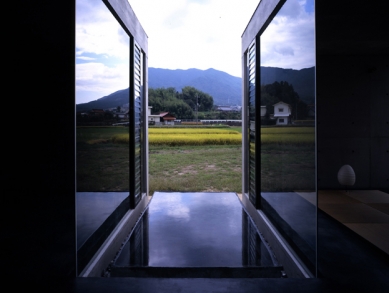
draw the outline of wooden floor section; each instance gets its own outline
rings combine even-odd
[[[378,190],[351,190],[347,191],[341,190],[319,190],[318,195],[318,207],[325,212],[367,240],[375,245],[389,255],[389,194]]]

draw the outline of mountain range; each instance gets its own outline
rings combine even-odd
[[[214,105],[241,105],[242,83],[242,79],[212,68],[207,70],[191,69],[183,70],[179,69],[175,70],[148,67],[149,88],[164,88],[173,87],[179,92],[184,86],[191,86],[212,96],[214,100]],[[294,89],[299,95],[302,100],[308,104],[314,103],[315,71],[314,67],[298,70],[269,67],[261,67],[262,79],[262,84],[272,83],[276,81],[286,81],[293,84]],[[91,102],[76,105],[77,111],[85,111],[98,108],[101,109],[113,108],[128,104],[129,88],[118,91]]]

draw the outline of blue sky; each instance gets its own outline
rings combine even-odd
[[[226,72],[234,76],[241,76],[241,37],[251,17],[259,3],[259,0],[167,0],[163,1],[149,0],[128,0],[148,36],[149,50],[148,62],[150,67],[173,69],[183,69],[196,68],[204,70],[212,68]],[[128,42],[128,38],[101,0],[76,0],[76,103],[83,103],[100,98],[113,92],[128,87]],[[307,53],[312,46],[313,28],[313,0],[288,0],[284,15],[272,25],[271,32],[267,38],[267,46],[277,51],[279,56],[268,58],[266,66],[285,66],[297,69],[313,66],[314,57]],[[283,56],[288,57],[288,62],[283,62]],[[284,41],[286,46],[280,46]],[[311,30],[307,29],[311,23]],[[291,53],[295,57],[290,59]],[[296,18],[297,13],[300,17]]]

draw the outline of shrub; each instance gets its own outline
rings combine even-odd
[[[200,125],[204,124],[200,121],[201,122],[181,122],[182,125]]]
[[[115,143],[124,144],[128,144],[129,142],[129,134],[116,134],[118,135],[114,135],[111,139],[112,142]]]

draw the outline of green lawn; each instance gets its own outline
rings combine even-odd
[[[242,192],[242,151],[240,145],[172,146],[157,146],[149,145],[149,179],[150,195],[155,191],[221,191]],[[77,191],[129,191],[129,149],[128,144],[111,142],[112,136],[128,134],[128,127],[79,127],[77,131]],[[274,191],[305,190],[314,188],[315,176],[314,144],[310,143],[297,144],[279,143],[267,143],[262,145],[261,158],[261,190],[266,191]],[[309,131],[302,128],[297,132],[306,136]],[[241,132],[241,127],[230,127],[233,130]],[[285,135],[297,130],[289,128]],[[282,135],[282,130],[275,130],[278,136]]]
[[[241,148],[240,146],[191,146],[185,147],[150,147],[149,164],[150,192],[159,191],[222,191],[241,192],[242,187],[241,178],[242,171]]]
[[[129,127],[78,127],[76,130],[76,143],[77,191],[129,191],[129,149],[128,144],[115,144],[110,141],[111,137],[118,134],[128,134]]]

